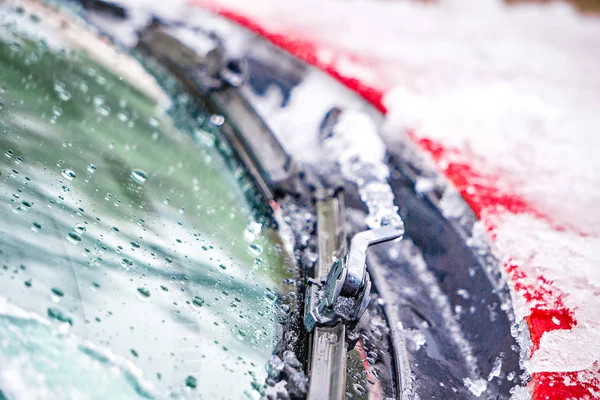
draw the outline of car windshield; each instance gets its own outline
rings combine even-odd
[[[276,232],[246,199],[251,190],[240,167],[235,167],[214,142],[223,117],[206,114],[181,91],[176,90],[172,79],[156,67],[147,68],[45,5],[30,3],[27,9],[4,2],[0,9],[0,398],[222,398],[259,397],[265,378],[265,365],[274,348],[283,312],[277,304],[289,274]]]

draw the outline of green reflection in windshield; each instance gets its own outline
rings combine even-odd
[[[278,321],[276,299],[286,272],[275,234],[254,218],[237,175],[231,173],[212,143],[212,137],[203,127],[211,118],[195,110],[184,94],[173,97],[169,116],[164,113],[141,76],[134,85],[107,69],[92,56],[67,44],[68,26],[45,34],[45,18],[3,5],[0,36],[0,300],[40,317],[24,323],[0,307],[0,369],[19,377],[26,386],[58,398],[69,386],[84,398],[111,397],[106,391],[115,390],[114,398],[154,396],[238,398],[244,394],[256,396],[251,387],[264,381],[264,366],[274,346]],[[23,391],[0,376],[0,390],[6,398],[23,397]],[[129,369],[114,374],[115,365],[131,365]],[[161,75],[162,85],[173,85],[169,78]],[[112,357],[91,357],[109,350]],[[134,382],[126,391],[120,382]],[[152,388],[141,390],[142,382]],[[130,372],[141,370],[143,377]],[[98,367],[104,372],[89,372]]]

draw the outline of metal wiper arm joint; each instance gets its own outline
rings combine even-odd
[[[370,301],[371,282],[366,267],[366,251],[372,245],[397,239],[405,233],[402,228],[391,226],[382,226],[382,227],[361,232],[355,235],[351,241],[349,252],[341,259],[335,260],[324,282],[312,281],[309,295],[307,299],[305,318],[305,327],[310,332],[317,326],[331,326],[339,322],[352,323],[358,321],[366,309]]]

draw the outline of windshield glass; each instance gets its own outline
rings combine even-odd
[[[250,188],[238,167],[232,172],[214,144],[213,134],[221,122],[221,117],[204,114],[181,92],[174,92],[171,78],[154,68],[162,87],[175,94],[170,96],[132,59],[41,4],[33,3],[26,9],[3,2],[0,13],[0,398],[143,398],[186,397],[223,398],[258,397],[265,380],[265,365],[274,348],[281,313],[276,302],[288,275],[277,234],[254,212],[246,199]]]

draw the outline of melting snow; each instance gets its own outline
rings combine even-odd
[[[487,382],[483,379],[481,379],[473,380],[469,378],[465,378],[464,381],[465,386],[468,388],[471,393],[477,397],[480,397],[485,391],[487,387]]]
[[[385,146],[377,134],[377,128],[374,122],[366,115],[360,112],[352,111],[344,111],[340,116],[332,131],[333,136],[324,141],[324,153],[339,163],[344,179],[356,183],[361,199],[368,208],[367,224],[372,230],[387,224],[403,231],[404,226],[394,202],[394,195],[388,181],[389,169],[385,162]]]

